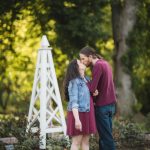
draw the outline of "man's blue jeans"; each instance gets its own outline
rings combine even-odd
[[[115,104],[110,104],[112,105],[100,106],[96,106],[95,109],[96,122],[98,131],[100,137],[99,142],[99,150],[115,150],[115,145],[112,134],[112,118],[115,112]]]

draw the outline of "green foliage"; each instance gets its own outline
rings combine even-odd
[[[90,138],[90,142],[89,140],[90,146],[90,150],[95,150],[99,149],[99,143],[98,145],[99,141],[98,135],[96,136],[97,135],[92,135]]]
[[[80,49],[87,44],[89,44],[97,49],[99,53],[102,48],[101,54],[107,57],[108,60],[110,60],[112,55],[113,45],[111,35],[111,10],[110,6],[107,1],[95,1],[94,4],[92,0],[85,1],[59,1],[61,0],[51,1],[47,0],[43,1],[38,0],[34,1],[29,0],[25,1],[16,1],[15,2],[5,1],[1,3],[0,10],[2,15],[0,17],[0,54],[0,102],[0,112],[27,112],[31,94],[32,87],[38,49],[40,46],[40,40],[42,35],[46,34],[51,45],[53,49],[52,52],[57,75],[61,92],[62,90],[62,83],[67,65],[72,57],[76,57]],[[104,40],[100,39],[103,38]]]
[[[61,92],[62,90],[62,83],[67,65],[72,58],[78,56],[78,52],[83,46],[88,45],[94,47],[97,51],[99,53],[113,65],[113,59],[112,61],[114,45],[112,34],[111,11],[111,0],[86,0],[88,1],[80,0],[73,0],[69,1],[59,0],[52,1],[48,0],[43,1],[39,0],[34,1],[28,0],[21,1],[17,0],[13,2],[9,0],[1,2],[0,9],[1,16],[0,17],[0,88],[0,112],[27,112],[31,94],[32,87],[38,48],[40,48],[40,40],[42,35],[46,34],[53,49],[52,51],[57,75]],[[122,61],[128,66],[128,72],[132,75],[133,83],[133,87],[137,98],[142,105],[142,112],[146,114],[150,111],[150,104],[149,98],[150,94],[149,90],[150,82],[150,74],[149,70],[150,64],[149,58],[150,54],[150,43],[148,40],[150,39],[149,0],[146,0],[139,2],[139,8],[137,12],[137,20],[133,31],[132,31],[128,40],[129,52],[126,56],[124,56]]]
[[[147,130],[150,132],[150,113],[148,113],[147,116],[145,125]]]
[[[149,43],[150,35],[150,21],[149,19],[150,15],[149,11],[150,7],[150,2],[149,0],[145,0],[140,2],[139,3],[139,8],[137,12],[137,18],[136,23],[134,29],[131,33],[128,40],[129,46],[130,47],[129,51],[127,55],[128,59],[126,59],[126,63],[131,73],[132,77],[133,84],[133,88],[135,92],[137,98],[142,105],[143,106],[142,109],[141,109],[144,114],[148,113],[150,110],[150,100],[149,102],[150,92],[149,88],[150,86],[150,69],[149,71],[150,65],[150,41]]]
[[[136,113],[140,112],[140,111],[142,108],[142,104],[139,102],[138,102],[132,106],[133,111]]]
[[[114,137],[116,141],[117,147],[120,148],[133,148],[138,149],[142,148],[145,149],[149,147],[150,145],[150,141],[147,141],[144,136],[145,134],[140,125],[140,124],[135,123],[129,120],[130,119],[125,119],[121,118],[118,120],[114,120],[114,127],[113,131]]]
[[[20,115],[15,114],[13,115],[0,115],[0,133],[1,137],[16,137],[18,141],[14,146],[16,150],[38,150],[39,148],[39,132],[35,133],[37,134],[26,133],[27,118],[26,118],[24,114]],[[119,120],[114,120],[113,133],[116,143],[117,149],[130,148],[141,148],[139,147],[148,148],[149,145],[150,147],[150,139],[148,142],[144,137],[145,133],[144,135],[145,129],[143,133],[143,131],[140,125],[129,120],[130,119],[125,119],[119,118]],[[68,137],[62,135],[48,134],[47,139],[47,149],[61,150],[63,148],[69,149],[71,145],[71,139]],[[95,136],[95,135],[90,137],[90,150],[93,150],[98,149],[98,136]],[[148,130],[149,128],[149,114],[146,122],[147,128]],[[4,144],[0,143],[0,148],[4,147]]]
[[[15,113],[15,116],[7,116],[1,115],[0,118],[0,132],[1,138],[4,137],[16,137],[18,141],[14,146],[16,150],[31,150],[35,149],[38,150],[39,148],[39,135],[37,132],[36,135],[29,132],[30,133],[26,133],[27,119],[23,114],[18,116]]]
[[[52,136],[54,137],[48,137],[47,142],[47,147],[50,147],[48,148],[52,147],[54,149],[62,149],[62,147],[65,148],[69,149],[71,146],[71,140],[70,142],[69,137],[65,136],[60,136],[62,137],[58,136],[60,137],[54,136],[56,137]]]
[[[12,11],[17,3],[21,4],[22,3],[16,2],[13,7],[6,11],[4,15],[0,17],[0,26],[4,28],[0,28],[0,43],[1,41],[0,50],[1,48],[0,63],[1,66],[0,71],[1,75],[0,76],[0,112],[4,111],[11,112],[15,112],[17,107],[18,112],[28,112],[28,106],[31,95],[32,86],[36,63],[36,59],[38,51],[40,40],[42,33],[41,25],[36,23],[36,15],[35,17],[32,9],[31,11],[31,6],[23,5],[25,7],[20,7],[15,14],[14,18],[12,18]],[[64,72],[66,65],[67,56],[61,52],[60,48],[53,46],[54,61],[56,68],[56,73],[58,78],[62,79],[62,75],[63,75],[62,71]],[[56,35],[54,29],[55,21],[50,19],[47,23],[51,30],[47,32],[47,36],[50,37],[50,41],[55,41]]]
[[[72,1],[67,1],[61,0],[63,1],[59,1],[55,0],[57,1],[49,1],[48,5],[51,7],[50,16],[56,20],[56,33],[60,36],[58,36],[56,41],[57,45],[61,46],[63,52],[68,54],[71,57],[75,57],[78,53],[81,48],[86,45],[90,45],[96,48],[96,42],[98,42],[102,36],[105,40],[109,38],[111,33],[112,32],[108,32],[108,30],[111,31],[110,21],[109,16],[110,18],[111,11],[109,5],[107,5],[107,2],[98,1],[94,1],[94,2],[90,0],[86,1],[78,1],[70,0]],[[105,13],[106,10],[109,13]],[[100,22],[104,22],[101,25]]]

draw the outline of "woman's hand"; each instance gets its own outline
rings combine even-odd
[[[80,120],[75,120],[75,128],[78,130],[82,131],[82,125]]]
[[[99,93],[97,89],[93,94],[93,96],[97,96]]]
[[[78,130],[82,131],[82,125],[79,117],[79,113],[77,108],[73,108],[72,110],[74,118],[75,118],[75,128]]]

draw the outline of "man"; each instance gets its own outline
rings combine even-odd
[[[92,69],[92,79],[88,85],[91,93],[95,93],[93,92],[96,91],[97,88],[99,95],[94,98],[95,102],[95,111],[96,121],[98,132],[100,137],[99,142],[99,149],[102,150],[115,150],[115,146],[112,134],[112,118],[115,112],[115,105],[116,101],[114,85],[113,81],[113,77],[111,68],[107,61],[103,59],[98,55],[96,53],[94,49],[90,47],[85,47],[83,48],[82,48],[79,55],[80,55],[80,59],[82,63],[88,67],[91,67]]]

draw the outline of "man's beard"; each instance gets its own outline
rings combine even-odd
[[[92,71],[93,67],[92,63],[90,63],[85,66],[88,67],[89,67]]]

